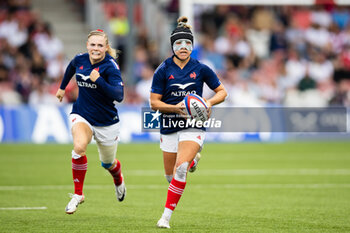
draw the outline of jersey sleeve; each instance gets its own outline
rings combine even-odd
[[[75,67],[76,61],[76,56],[75,58],[71,60],[71,61],[67,67],[64,74],[60,87],[60,89],[65,90],[69,82],[75,73],[76,71],[76,65]]]
[[[215,72],[206,65],[202,64],[202,71],[204,79],[203,79],[206,84],[207,84],[209,88],[213,90],[220,86],[221,84],[221,83]]]
[[[96,84],[100,86],[106,94],[108,96],[112,99],[117,101],[120,102],[123,100],[124,96],[124,86],[120,71],[118,66],[112,66],[107,69],[106,68],[106,73],[103,75],[106,75],[106,81],[105,79],[101,77],[96,80]]]
[[[166,83],[164,82],[166,81],[165,76],[165,71],[164,67],[165,65],[163,62],[157,69],[154,74],[152,82],[151,91],[151,93],[161,94],[161,96],[164,92]]]

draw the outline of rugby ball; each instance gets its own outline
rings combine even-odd
[[[208,113],[207,111],[208,107],[205,102],[203,98],[196,94],[189,94],[184,97],[183,102],[185,106],[185,110],[186,114],[196,121],[199,121],[204,122],[208,120]]]

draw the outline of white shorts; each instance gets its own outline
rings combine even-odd
[[[119,139],[120,131],[120,124],[118,123],[108,126],[103,126],[99,127],[97,126],[93,126],[85,119],[79,115],[77,114],[70,114],[69,118],[70,120],[71,125],[70,127],[72,128],[74,124],[78,123],[79,122],[83,122],[87,124],[90,128],[92,130],[95,141],[105,146],[110,146],[115,144],[118,143]]]
[[[202,149],[205,137],[205,131],[197,129],[185,129],[187,130],[183,130],[170,134],[161,134],[160,137],[160,147],[162,151],[167,152],[173,153],[177,153],[178,149],[178,143],[182,141],[193,141],[199,144],[200,148],[200,152]]]

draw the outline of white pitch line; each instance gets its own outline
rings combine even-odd
[[[0,210],[43,210],[47,209],[47,207],[0,207]]]
[[[309,175],[350,175],[350,169],[225,169],[221,170],[207,169],[197,171],[203,176],[211,176],[215,175],[222,176],[242,176],[263,175]],[[126,174],[136,176],[156,176],[163,175],[164,171],[162,170],[131,170],[124,173]]]
[[[200,184],[189,185],[195,189],[208,189],[206,188],[213,189],[256,189],[254,188],[263,189],[282,189],[280,188],[289,189],[321,189],[328,188],[326,189],[339,188],[350,188],[350,184],[210,184],[206,185]],[[129,185],[128,188],[133,189],[163,189],[169,187],[166,185],[151,185],[147,186],[141,185]]]
[[[253,189],[257,188],[258,189],[323,189],[346,188],[350,188],[350,183],[341,183],[337,184],[327,183],[322,184],[190,184],[190,187],[194,189]],[[11,191],[34,190],[70,190],[74,187],[71,185],[44,185],[40,186],[0,186],[0,191]],[[164,184],[154,185],[127,185],[127,189],[165,189],[169,186],[165,182]],[[113,185],[85,185],[84,188],[88,190],[97,190],[108,189],[114,187]]]

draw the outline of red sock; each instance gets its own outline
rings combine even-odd
[[[165,207],[169,209],[174,210],[181,197],[183,192],[186,185],[186,182],[184,182],[178,181],[173,178],[169,186],[167,195],[167,199]]]
[[[87,169],[87,159],[86,155],[83,156],[77,159],[73,159],[72,157],[72,169],[74,186],[75,190],[74,193],[80,195],[84,194],[83,193],[83,187],[85,176]]]
[[[192,168],[195,164],[194,159],[191,163],[189,168]]]
[[[119,186],[122,183],[123,179],[121,171],[121,164],[119,160],[115,159],[114,163],[112,165],[108,170],[112,176],[114,180],[115,185]]]

